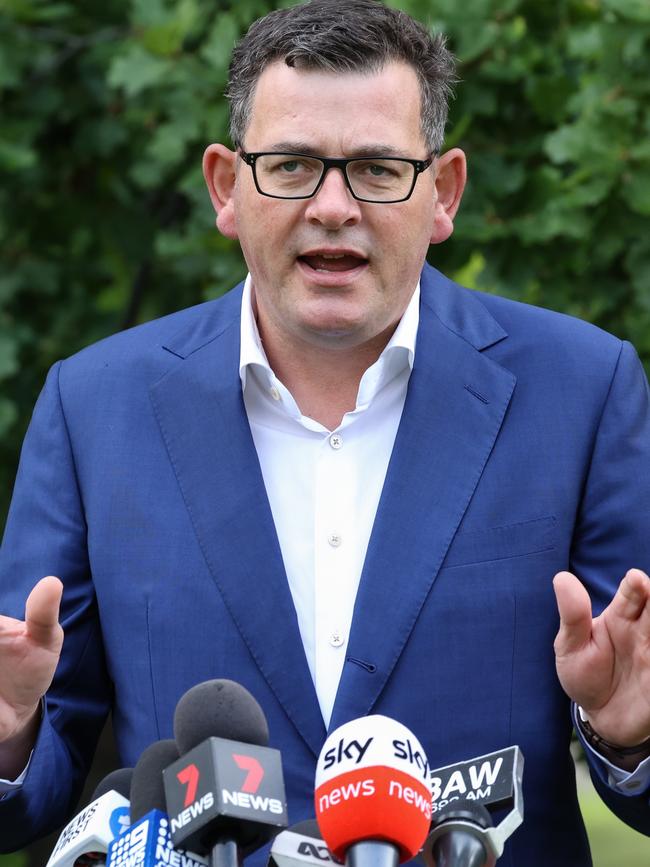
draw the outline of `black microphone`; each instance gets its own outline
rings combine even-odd
[[[268,867],[326,867],[340,864],[328,848],[321,836],[320,830],[316,819],[312,818],[298,823],[283,831],[275,837],[272,844],[268,861]]]
[[[107,867],[164,867],[168,865],[181,865],[185,867],[204,867],[207,861],[192,853],[174,849],[169,832],[169,819],[166,812],[162,773],[163,769],[178,758],[178,749],[174,740],[169,739],[153,743],[143,752],[134,769],[131,787],[131,825],[108,846]]]
[[[133,768],[120,768],[111,772],[102,779],[96,787],[90,799],[91,802],[101,797],[106,793],[110,791],[114,791],[126,798],[130,798],[130,789],[134,771]]]
[[[423,857],[428,867],[493,867],[503,853],[505,842],[523,820],[523,798],[522,793],[523,755],[517,745],[475,758],[447,766],[431,772],[432,801],[432,819],[431,830],[423,848]],[[506,809],[510,812],[495,826],[493,821],[495,814]]]
[[[251,694],[242,686],[230,680],[212,680],[194,686],[180,699],[174,715],[174,731],[181,758],[165,770],[163,775],[172,839],[176,846],[185,845],[202,854],[209,854],[213,867],[237,867],[241,858],[258,849],[288,823],[280,752],[268,747],[268,724],[261,708]]]
[[[129,786],[133,771],[129,767],[109,773],[98,785],[87,806],[68,823],[61,833],[47,863],[47,867],[99,867],[106,864],[106,854],[111,841],[129,825]]]
[[[495,851],[488,843],[484,832],[493,827],[492,819],[486,807],[469,801],[460,806],[447,807],[437,814],[434,827],[439,832],[438,836],[430,839],[425,847],[425,860],[429,867],[494,867],[497,859]]]

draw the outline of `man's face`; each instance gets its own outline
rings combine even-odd
[[[312,345],[336,349],[386,342],[403,313],[416,285],[429,243],[443,240],[449,232],[442,225],[435,164],[419,176],[410,200],[389,204],[362,203],[353,198],[339,169],[331,169],[315,197],[299,201],[268,198],[257,192],[250,167],[233,156],[236,180],[229,198],[221,203],[218,224],[223,233],[238,238],[252,277],[260,330],[265,340],[283,341],[285,346]],[[391,63],[375,74],[334,73],[290,68],[283,61],[271,65],[261,74],[254,96],[251,120],[244,140],[245,151],[290,151],[332,157],[353,157],[357,155],[387,155],[423,159],[429,156],[420,128],[420,91],[415,71],[404,63]]]

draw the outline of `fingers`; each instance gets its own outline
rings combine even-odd
[[[557,656],[567,655],[583,647],[591,639],[592,623],[591,601],[588,593],[579,580],[572,574],[568,572],[560,572],[555,577],[553,582],[560,619],[560,627],[555,642],[555,651]]]
[[[58,621],[60,604],[63,588],[62,582],[56,576],[47,576],[39,581],[31,592],[26,602],[25,615],[26,628],[30,638],[40,644],[47,644],[58,636],[60,629]]]
[[[630,569],[622,580],[610,606],[612,614],[632,623],[642,617],[647,620],[650,627],[650,579],[647,574],[638,569]]]

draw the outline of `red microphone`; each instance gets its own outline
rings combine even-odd
[[[430,769],[424,750],[412,732],[399,722],[380,715],[373,715],[344,724],[328,736],[318,760],[315,785],[315,811],[322,837],[333,854],[351,867],[392,867],[415,856],[422,848],[430,827],[431,811]]]

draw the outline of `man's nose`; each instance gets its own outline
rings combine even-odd
[[[347,185],[342,169],[332,167],[326,174],[320,187],[315,195],[308,202],[305,215],[308,220],[320,224],[329,229],[335,229],[345,225],[352,225],[358,223],[361,218],[360,204],[353,196]]]

